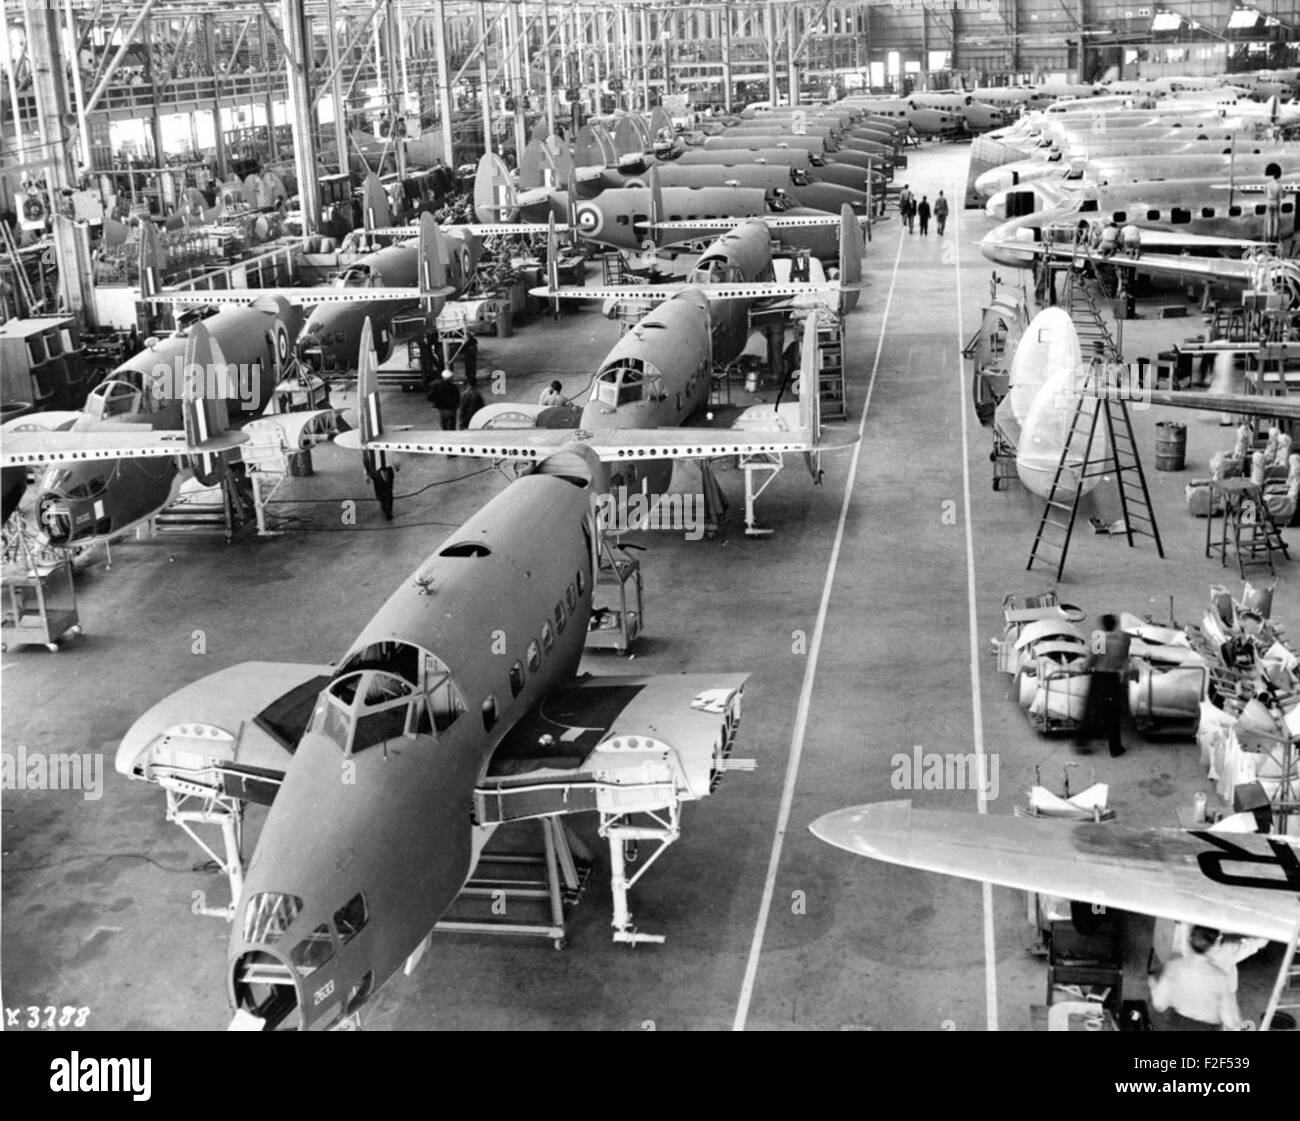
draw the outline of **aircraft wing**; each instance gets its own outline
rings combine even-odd
[[[427,290],[415,286],[338,288],[334,287],[294,288],[260,288],[182,291],[165,291],[142,297],[142,302],[178,304],[247,304],[266,297],[279,297],[294,305],[309,306],[324,304],[350,304],[378,301],[386,302],[401,301],[405,302],[454,295],[456,288],[445,285]]]
[[[520,222],[477,223],[455,223],[439,227],[445,231],[463,229],[480,236],[538,233],[546,233],[550,227],[549,223]],[[377,227],[366,232],[370,234],[396,237],[413,236],[419,231],[417,226],[406,226],[392,227]],[[570,228],[567,223],[559,223],[554,227],[557,232],[567,232]]]
[[[542,798],[548,790],[562,799],[564,812],[600,811],[619,814],[652,811],[709,795],[723,770],[752,769],[752,763],[729,758],[741,716],[742,693],[748,674],[704,674],[644,676],[616,675],[583,678],[558,688],[513,728],[492,756],[484,783],[496,805],[508,811],[510,790],[534,787]],[[526,807],[535,813],[535,802]]]
[[[6,433],[0,448],[0,466],[34,466],[61,462],[215,454],[233,449],[248,441],[248,435],[238,431],[227,431],[196,444],[189,444],[184,430],[152,430],[144,429],[136,433],[113,428],[94,431],[20,432]]]
[[[1252,394],[1225,394],[1204,392],[1143,390],[1143,397],[1156,405],[1216,412],[1287,419],[1300,419],[1300,398]]]
[[[774,229],[815,227],[833,225],[838,226],[841,222],[840,216],[828,214],[823,217],[814,215],[790,215],[770,214],[754,216],[709,219],[705,218],[688,220],[660,221],[651,223],[653,228],[664,230],[694,230],[707,229],[728,230],[738,225],[758,218],[768,227]],[[859,216],[854,219],[861,225],[865,225],[870,219]]]
[[[541,460],[569,443],[580,442],[592,449],[602,461],[716,458],[726,456],[835,450],[850,447],[857,442],[857,434],[824,429],[818,441],[805,430],[738,430],[707,428],[661,428],[646,430],[618,429],[596,432],[574,429],[528,430],[414,431],[372,439],[362,444],[359,428],[341,434],[334,440],[337,445],[369,452],[462,455],[496,459]]]
[[[1300,842],[1292,838],[1170,829],[1133,829],[1114,823],[1069,823],[1059,820],[914,809],[910,801],[892,801],[845,808],[813,821],[810,831],[829,844],[884,862],[1171,919],[1280,942],[1289,941],[1300,918]]]
[[[332,666],[266,662],[243,662],[204,677],[176,691],[137,718],[120,743],[115,756],[115,770],[131,778],[223,792],[268,803],[284,775],[319,694],[332,673]]]
[[[812,283],[714,283],[699,285],[679,283],[601,287],[568,286],[554,289],[544,286],[530,288],[530,294],[539,297],[602,300],[656,301],[666,299],[689,288],[712,300],[747,299],[756,300],[774,298],[793,297],[826,292],[839,292],[849,287],[838,282]]]

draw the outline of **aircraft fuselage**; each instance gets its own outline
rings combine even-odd
[[[496,748],[519,719],[577,671],[586,634],[593,584],[592,488],[543,472],[515,481],[458,530],[405,581],[363,630],[324,689],[270,811],[248,870],[228,945],[228,994],[233,1005],[275,1027],[324,1028],[357,1011],[420,945],[462,888],[475,862],[473,792]]]

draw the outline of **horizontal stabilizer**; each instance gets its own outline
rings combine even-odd
[[[428,292],[414,286],[339,288],[335,287],[203,290],[161,292],[149,298],[150,302],[194,305],[217,304],[245,305],[266,297],[281,297],[294,306],[310,306],[324,304],[353,304],[367,302],[413,301],[430,296],[450,296],[455,294],[456,289],[448,284]]]
[[[529,293],[534,296],[571,299],[649,301],[665,300],[688,288],[698,292],[706,298],[716,300],[747,299],[755,300],[802,296],[819,293],[835,293],[843,291],[847,287],[837,282],[811,283],[723,283],[696,285],[681,283],[600,287],[569,286],[553,289],[542,286],[531,288]],[[859,288],[866,286],[859,283],[851,287]]]
[[[472,456],[497,459],[541,460],[569,443],[581,443],[591,448],[602,461],[688,459],[769,453],[796,453],[817,450],[833,451],[852,447],[858,440],[857,433],[824,431],[818,442],[806,431],[665,428],[640,430],[618,428],[600,432],[568,429],[536,430],[505,430],[474,432],[413,431],[401,437],[381,437],[363,445],[369,451]]]
[[[840,226],[841,218],[830,214],[824,216],[808,215],[760,215],[762,222],[771,229]],[[742,223],[754,220],[753,216],[732,218],[707,218],[651,222],[653,228],[664,230],[707,229],[728,230]],[[854,218],[862,225],[868,221],[864,218]]]
[[[193,446],[187,443],[185,432],[176,430],[143,430],[137,433],[118,429],[99,432],[27,432],[6,434],[0,453],[0,466],[30,466],[66,462],[161,457],[202,453],[213,454],[235,449],[249,439],[243,432],[227,431]]]

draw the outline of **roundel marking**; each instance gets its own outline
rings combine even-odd
[[[578,206],[576,212],[576,222],[579,232],[589,236],[599,233],[603,226],[603,218],[599,208],[588,204]]]

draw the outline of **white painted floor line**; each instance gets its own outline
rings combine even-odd
[[[761,900],[732,1030],[743,1031],[746,1026],[767,924],[769,917],[804,744],[813,688],[833,583],[843,540],[862,448],[862,442],[885,338],[885,329],[895,289],[904,240],[901,229],[888,295],[880,322],[877,346],[858,429],[858,442],[854,447],[845,483],[840,513],[800,692],[779,811]]]
[[[960,238],[957,231],[960,207],[954,207],[952,229],[956,301],[958,376],[956,380],[961,403],[961,431],[964,522],[968,601],[968,623],[970,650],[970,681],[974,754],[977,760],[976,773],[977,812],[982,815],[988,812],[984,776],[992,775],[986,755],[983,735],[980,666],[981,649],[979,639],[974,554],[969,443],[968,387],[961,375],[961,351],[964,341],[960,264]],[[998,1031],[998,1014],[995,937],[992,907],[992,886],[985,881],[982,886],[983,936],[985,964],[986,1026],[989,1031]]]

